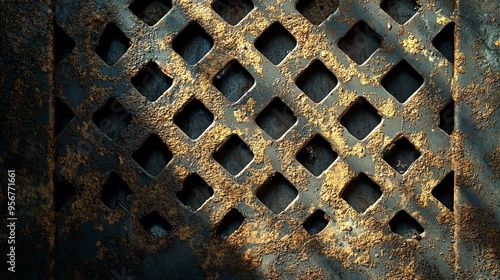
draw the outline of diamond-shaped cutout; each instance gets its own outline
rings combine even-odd
[[[289,107],[278,98],[275,98],[268,104],[256,118],[256,123],[269,135],[274,139],[278,139],[282,136],[296,123],[297,119]]]
[[[196,139],[214,122],[214,117],[212,113],[205,107],[203,103],[196,99],[192,99],[174,118],[174,121],[177,126],[192,139]]]
[[[321,210],[317,210],[312,214],[310,215],[304,223],[303,225],[307,232],[312,235],[315,235],[322,231],[328,224],[329,220],[329,217]]]
[[[345,188],[342,193],[341,196],[345,201],[359,213],[363,213],[381,197],[382,193],[379,186],[374,182],[364,173],[360,173],[357,177],[352,180]]]
[[[197,174],[190,174],[184,181],[183,186],[181,190],[177,192],[177,196],[180,201],[185,205],[192,209],[193,211],[197,211],[209,198],[213,196],[214,192],[212,188]]]
[[[189,64],[194,65],[198,63],[212,48],[214,43],[212,38],[205,31],[200,25],[195,22],[191,22],[186,28],[184,28],[181,32],[174,40],[172,45],[174,50],[186,60]]]
[[[439,127],[448,134],[452,133],[454,129],[455,107],[454,101],[453,100],[449,103],[441,110],[440,115],[440,122]]]
[[[151,234],[156,238],[160,238],[165,236],[170,233],[171,229],[172,231],[172,226],[156,211],[154,211],[149,214],[141,218],[139,222],[143,227],[143,228]]]
[[[419,235],[424,232],[423,228],[414,218],[405,211],[401,210],[390,220],[389,225],[391,229],[394,233],[398,234],[408,239]]]
[[[75,189],[61,174],[56,171],[55,170],[53,178],[55,193],[55,206],[56,212],[59,212],[75,195]]]
[[[155,62],[150,61],[132,78],[131,82],[136,89],[150,101],[153,102],[157,100],[161,95],[171,87],[173,80],[163,72]]]
[[[404,24],[416,14],[420,7],[415,0],[386,0],[381,3],[381,8],[388,14],[397,22],[402,25]]]
[[[230,174],[235,175],[239,174],[251,161],[253,159],[254,155],[246,143],[237,136],[238,135],[232,134],[229,138],[213,155],[214,159],[226,169]]]
[[[320,175],[324,171],[334,162],[338,155],[332,149],[330,144],[323,137],[319,135],[315,135],[299,152],[296,157],[298,161],[312,173],[316,176]]]
[[[57,97],[55,99],[55,122],[54,135],[57,136],[66,128],[74,117],[74,114],[68,106],[62,101]]]
[[[130,41],[128,37],[113,23],[109,23],[105,28],[99,40],[99,43],[96,49],[96,52],[103,61],[107,64],[111,66],[113,65],[123,56],[130,46]]]
[[[67,35],[64,31],[59,25],[55,24],[54,25],[54,61],[56,65],[58,64],[71,53],[75,46],[75,43],[73,39]]]
[[[216,0],[212,3],[212,7],[216,13],[220,15],[227,22],[232,25],[236,25],[252,10],[254,6],[252,0],[241,0],[237,1],[231,0]]]
[[[333,73],[319,60],[315,60],[311,65],[304,70],[297,79],[296,83],[299,88],[312,100],[317,103],[321,102],[335,87],[338,83],[337,79]]]
[[[256,194],[257,198],[273,212],[276,214],[278,214],[285,210],[295,199],[298,195],[298,191],[281,173],[275,173],[270,176],[262,186],[257,189]]]
[[[349,132],[353,136],[360,140],[364,139],[381,121],[381,118],[376,109],[364,98],[360,97],[354,104],[349,107],[345,113],[341,116],[340,122]]]
[[[241,226],[245,219],[243,215],[236,209],[231,209],[225,216],[222,220],[217,227],[216,232],[216,236],[220,238],[225,238],[229,236],[234,232]]]
[[[382,86],[401,103],[404,103],[416,90],[420,88],[424,81],[423,77],[407,62],[403,60],[390,70],[382,80]]]
[[[297,43],[294,37],[278,22],[274,22],[269,28],[264,31],[261,35],[255,42],[255,47],[268,59],[274,64],[277,65],[281,63],[284,59],[295,47]]]
[[[448,24],[438,33],[438,34],[434,39],[432,43],[433,43],[434,47],[438,50],[444,55],[446,59],[452,63],[454,63],[454,36],[455,24],[456,23],[452,22]]]
[[[144,143],[133,155],[133,159],[150,175],[155,176],[160,173],[172,158],[173,156],[172,154],[166,145],[160,138],[160,137],[152,133]]]
[[[116,172],[112,172],[109,176],[107,181],[103,187],[100,199],[107,207],[113,210],[118,206],[123,206],[127,198],[132,192],[126,183],[120,177]]]
[[[363,21],[359,21],[348,31],[344,37],[340,39],[339,44],[340,49],[346,53],[353,61],[360,65],[370,58],[371,55],[380,47],[381,41],[381,37],[367,24]]]
[[[110,98],[103,107],[98,110],[93,116],[93,122],[108,136],[113,139],[117,138],[121,133],[126,130],[131,121],[132,116],[131,115],[122,104],[121,104],[114,98]]]
[[[252,87],[255,82],[254,78],[238,61],[232,60],[220,71],[217,74],[214,78],[213,81],[214,86],[229,100],[233,103],[237,101]]]
[[[130,4],[129,9],[140,19],[150,26],[155,25],[172,7],[172,3],[168,0],[135,0]]]
[[[299,0],[296,5],[296,9],[314,25],[319,25],[324,21],[332,14],[336,11],[339,5],[339,0]]]
[[[436,186],[434,188],[432,191],[432,195],[451,211],[453,211],[454,207],[454,172],[452,171],[446,175],[444,179],[442,179],[440,183]]]
[[[407,138],[401,137],[386,147],[383,154],[383,159],[392,167],[397,171],[402,174],[406,172],[409,169],[413,162],[419,158],[421,154]]]

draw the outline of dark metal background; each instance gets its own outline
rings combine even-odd
[[[26,94],[33,83],[32,96],[6,94],[2,106],[12,113],[2,139],[2,165],[16,164],[25,183],[20,200],[24,217],[24,248],[34,244],[37,258],[20,251],[22,265],[47,269],[20,272],[35,278],[85,279],[246,278],[398,279],[499,278],[499,175],[500,147],[498,141],[498,56],[500,45],[496,15],[499,3],[463,1],[342,1],[323,4],[323,11],[339,4],[332,15],[307,10],[322,1],[303,4],[287,1],[259,1],[218,4],[202,1],[174,1],[164,17],[158,8],[141,13],[141,7],[126,1],[58,1],[53,2],[54,19],[34,28],[34,38],[43,38],[29,45],[29,34],[18,44],[31,46],[23,69],[42,69],[29,73],[36,79],[19,77],[6,91]],[[7,52],[1,54],[4,70],[16,64]],[[47,6],[39,5],[40,18],[52,18]],[[10,4],[2,13],[21,9],[23,4]],[[16,37],[8,37],[9,50],[16,50]],[[454,22],[454,34],[439,33]],[[41,107],[39,115],[33,115],[25,107]],[[17,77],[8,69],[1,83],[9,86],[6,76]],[[35,143],[33,128],[43,136]],[[55,111],[51,130],[48,114]],[[22,127],[16,135],[12,128]],[[18,147],[18,153],[6,151]]]

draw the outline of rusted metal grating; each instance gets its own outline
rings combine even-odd
[[[319,1],[188,1],[56,1],[54,30],[55,66],[55,136],[54,178],[56,217],[55,265],[57,278],[83,278],[136,277],[141,279],[188,278],[318,278],[333,279],[406,278],[470,278],[469,264],[463,251],[468,249],[468,229],[464,222],[470,220],[470,211],[460,187],[476,184],[468,179],[479,171],[464,171],[466,136],[473,132],[464,121],[469,106],[477,109],[482,106],[469,101],[473,89],[460,93],[469,77],[458,31],[462,12],[454,1]],[[488,253],[481,274],[486,278],[498,275],[496,243],[481,241]],[[496,126],[494,115],[499,100],[486,94],[482,97],[490,106],[484,118],[485,126]],[[486,210],[491,221],[488,236],[498,236],[498,207]],[[482,195],[499,181],[493,174],[476,194]],[[494,85],[499,75],[485,73],[485,81]],[[495,174],[495,159],[488,167]]]

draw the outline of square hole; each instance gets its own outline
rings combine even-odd
[[[438,200],[451,211],[453,211],[454,207],[454,172],[452,171],[446,175],[444,179],[442,179],[440,183],[434,187],[434,188],[431,193]]]
[[[262,186],[257,189],[256,194],[257,198],[273,212],[276,214],[278,214],[285,210],[293,201],[298,195],[298,191],[281,173],[275,173],[270,176]]]
[[[54,171],[53,178],[55,193],[55,206],[56,212],[59,212],[75,195],[75,189],[58,171]]]
[[[302,72],[296,81],[297,86],[312,100],[317,103],[321,102],[335,87],[338,83],[337,79],[333,73],[319,60],[316,60]]]
[[[397,171],[402,174],[406,172],[410,168],[411,164],[422,155],[406,137],[401,137],[386,147],[383,153],[383,159],[392,167]]]
[[[243,215],[236,209],[233,208],[226,214],[217,227],[216,232],[216,236],[220,238],[225,238],[229,236],[234,232],[241,226],[245,219]]]
[[[269,135],[274,139],[278,139],[282,136],[296,123],[297,119],[289,107],[278,98],[275,98],[268,104],[256,118],[256,123]]]
[[[420,7],[415,0],[386,0],[381,3],[381,8],[388,14],[397,22],[402,25],[404,24],[416,14]]]
[[[230,0],[215,0],[212,4],[213,10],[218,14],[227,22],[232,25],[236,25],[252,10],[254,6],[252,0],[242,0],[238,1]]]
[[[146,23],[150,26],[155,25],[172,7],[172,3],[168,0],[135,0],[128,8],[140,19]]]
[[[197,211],[207,200],[213,196],[214,192],[212,188],[197,174],[190,174],[184,181],[183,186],[181,190],[177,192],[177,196],[180,201],[185,205],[192,209],[193,211]]]
[[[274,22],[270,27],[267,28],[255,42],[255,47],[268,59],[274,64],[277,65],[281,63],[284,59],[295,47],[297,43],[294,37],[278,22]]]
[[[414,92],[418,90],[424,81],[423,77],[407,62],[403,60],[400,62],[388,72],[381,82],[382,86],[401,103],[404,103],[408,98],[412,96]]]
[[[424,232],[423,228],[413,217],[403,210],[401,210],[390,220],[389,225],[391,229],[394,233],[398,234],[408,239],[413,238]]]
[[[354,61],[359,65],[363,64],[380,46],[381,42],[381,38],[368,24],[363,21],[359,21],[348,31],[344,37],[340,39],[339,44],[339,48],[343,51]]]
[[[67,35],[64,31],[58,24],[54,24],[54,61],[56,65],[58,64],[71,53],[75,46],[75,43],[73,39]]]
[[[132,116],[131,115],[122,104],[121,104],[114,98],[110,98],[103,107],[98,110],[93,116],[93,122],[108,136],[112,139],[116,138],[122,133],[126,130],[131,121]]]
[[[381,122],[381,118],[376,109],[364,98],[360,97],[355,103],[350,106],[342,116],[340,120],[341,124],[348,130],[350,134],[357,138],[359,140],[363,139]]]
[[[177,126],[192,139],[196,139],[214,122],[214,117],[212,113],[205,107],[203,103],[196,99],[192,99],[174,118],[174,121]]]
[[[166,91],[172,86],[172,79],[163,72],[155,62],[150,61],[132,78],[131,82],[134,87],[151,102],[155,101]]]
[[[217,74],[214,78],[213,81],[214,86],[230,101],[234,103],[240,99],[253,85],[255,81],[252,75],[236,60],[232,60],[220,71]]]
[[[232,134],[229,138],[213,155],[215,160],[225,168],[230,174],[235,175],[239,174],[251,161],[253,159],[254,155],[246,143],[237,136],[238,135]]]
[[[341,196],[345,201],[359,213],[363,213],[381,197],[382,193],[379,186],[364,173],[360,173],[357,177],[352,180],[343,190]]]
[[[172,154],[166,145],[160,138],[160,137],[152,133],[144,143],[133,155],[133,159],[150,175],[155,176],[160,173],[172,158],[173,156]]]
[[[323,137],[319,135],[315,135],[299,152],[296,157],[298,161],[312,173],[316,176],[318,176],[330,166],[334,162],[338,155],[332,150],[331,146]]]
[[[303,225],[307,232],[312,235],[315,235],[322,231],[328,224],[329,220],[328,216],[321,210],[317,210],[312,214],[310,215]]]
[[[454,63],[454,37],[455,23],[451,22],[444,27],[436,36],[432,42],[434,47],[445,56],[445,57],[449,62]]]
[[[211,49],[213,46],[214,42],[212,38],[205,31],[198,23],[192,22],[185,28],[181,32],[174,40],[172,45],[174,50],[186,60],[189,64],[194,65],[198,63]]]
[[[112,172],[109,176],[107,181],[103,187],[100,199],[107,207],[113,210],[118,206],[123,205],[126,201],[127,198],[132,192],[126,183],[120,177],[116,172]]]
[[[109,23],[105,28],[99,40],[99,43],[96,49],[96,52],[98,55],[107,65],[112,66],[123,56],[130,46],[130,41],[128,37],[113,23]]]
[[[160,238],[165,236],[170,233],[171,229],[172,231],[172,226],[156,211],[154,211],[149,214],[141,218],[139,222],[143,227],[146,231],[150,232],[155,238]]]
[[[324,21],[332,14],[336,11],[339,5],[339,0],[299,0],[296,5],[296,9],[306,18],[314,25],[319,25]]]
[[[439,127],[448,134],[452,133],[454,129],[455,108],[455,105],[453,99],[451,102],[450,102],[441,110],[440,115],[440,122]]]
[[[55,99],[55,120],[54,135],[57,136],[66,128],[74,117],[74,114],[68,106],[62,101],[57,97]]]

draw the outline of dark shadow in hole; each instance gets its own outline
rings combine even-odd
[[[338,156],[336,152],[332,150],[331,145],[323,137],[319,135],[315,135],[299,152],[296,157],[299,162],[310,171],[313,175],[318,176],[330,166],[335,160]]]
[[[232,25],[236,25],[252,10],[254,6],[252,0],[215,0],[212,4],[213,10],[218,14],[227,22]]]
[[[135,88],[151,102],[156,101],[163,93],[169,89],[172,85],[173,80],[161,70],[157,64],[153,61],[149,61],[132,79],[131,82]]]
[[[275,173],[269,177],[264,184],[257,189],[256,194],[257,198],[273,212],[276,214],[278,214],[285,210],[293,201],[298,195],[298,191],[281,173]]]
[[[363,213],[381,197],[382,192],[379,186],[364,173],[360,173],[359,175],[350,182],[348,184],[344,189],[341,196],[345,201],[359,213]]]
[[[452,171],[446,175],[437,186],[435,186],[431,193],[438,200],[451,211],[455,210],[454,209],[454,172]]]
[[[143,144],[133,155],[133,159],[150,175],[155,176],[160,173],[172,158],[173,156],[172,154],[164,142],[155,134],[151,134],[148,138]]]
[[[397,171],[402,174],[406,172],[410,168],[411,164],[421,156],[421,154],[406,137],[401,137],[386,147],[383,153],[383,159],[392,167]]]
[[[402,60],[388,72],[381,82],[383,87],[401,103],[403,103],[423,84],[424,80],[422,76],[407,62],[404,60]]]
[[[304,70],[297,79],[296,83],[299,88],[312,100],[317,103],[321,102],[335,87],[337,85],[338,81],[334,74],[319,60],[315,60],[311,65]]]
[[[198,175],[193,173],[187,177],[184,181],[183,186],[181,190],[177,192],[177,196],[180,201],[185,205],[192,209],[193,211],[197,211],[207,200],[213,196],[214,192],[212,188]]]
[[[245,218],[237,209],[233,208],[227,213],[218,225],[216,229],[216,236],[219,238],[225,238],[229,236],[234,232],[241,226],[245,219]]]
[[[71,53],[75,46],[75,43],[73,39],[66,34],[59,25],[55,24],[54,25],[54,61],[56,65],[58,64]]]
[[[114,98],[110,98],[103,107],[98,110],[93,116],[93,122],[107,135],[111,138],[115,139],[126,130],[132,119],[132,115],[127,111],[125,107]]]
[[[282,136],[296,123],[297,119],[289,107],[278,98],[274,98],[261,112],[256,118],[256,122],[259,127],[263,129],[266,133],[276,140]]]
[[[56,97],[55,100],[55,115],[54,134],[56,138],[69,124],[74,117],[74,113],[71,110],[60,98]]]
[[[55,206],[56,212],[59,212],[73,197],[76,194],[75,189],[61,174],[58,175],[55,170],[53,177],[54,186],[55,190]]]
[[[306,18],[314,25],[319,25],[324,21],[332,14],[336,11],[339,5],[339,0],[299,0],[296,5],[296,9]]]
[[[140,223],[146,231],[150,232],[155,238],[160,238],[165,236],[169,234],[172,229],[172,226],[156,211],[154,211],[149,214],[145,216],[140,219]]]
[[[172,7],[171,1],[167,0],[135,0],[128,8],[140,19],[145,22],[150,26],[155,25]]]
[[[303,225],[307,232],[312,235],[315,235],[322,231],[327,225],[329,221],[329,217],[321,210],[317,210],[312,214],[310,215],[304,223]]]
[[[213,80],[214,86],[230,101],[234,103],[240,99],[253,85],[255,81],[252,75],[236,60],[232,60],[220,71],[216,75]]]
[[[450,102],[441,110],[440,115],[440,122],[439,127],[448,134],[450,134],[453,132],[455,125],[455,104],[453,100]]]
[[[234,134],[229,137],[229,138],[213,155],[214,159],[226,169],[230,174],[235,175],[239,173],[250,163],[254,156],[253,152],[252,152],[248,146],[241,138]]]
[[[181,109],[174,118],[174,121],[177,126],[192,139],[196,139],[212,124],[214,120],[214,116],[204,105],[204,104],[197,99],[191,99],[185,107]]]
[[[411,216],[403,210],[401,210],[390,220],[389,225],[393,232],[402,236],[408,239],[420,234],[424,232],[424,228]]]
[[[172,44],[173,49],[186,60],[189,64],[194,65],[198,63],[212,48],[214,44],[213,40],[200,25],[195,22],[192,22],[186,26],[174,40]]]
[[[283,60],[295,47],[297,43],[294,37],[278,22],[274,22],[270,27],[267,28],[255,42],[255,47],[268,59],[274,64],[276,65],[280,64]]]
[[[123,56],[130,46],[130,39],[113,23],[109,23],[105,28],[101,35],[96,51],[98,55],[107,65],[112,66]]]
[[[364,139],[382,120],[378,112],[366,99],[362,98],[358,98],[356,102],[349,107],[340,120],[341,124],[348,130],[350,134],[360,140]]]
[[[338,45],[349,57],[359,65],[363,64],[367,60],[368,60],[373,53],[380,47],[382,39],[380,35],[373,30],[370,26],[363,21],[359,21],[347,32],[345,36],[341,38]]]
[[[105,184],[102,189],[100,200],[109,208],[113,210],[121,204],[124,205],[128,196],[133,193],[128,186],[116,172],[111,172],[106,183]]]
[[[397,22],[402,25],[406,23],[410,18],[412,18],[415,13],[417,13],[420,7],[415,0],[386,0],[381,3],[381,8],[388,14]]]
[[[454,36],[455,24],[456,23],[452,22],[448,24],[447,24],[438,34],[434,39],[432,42],[435,48],[441,52],[449,62],[454,63]]]

